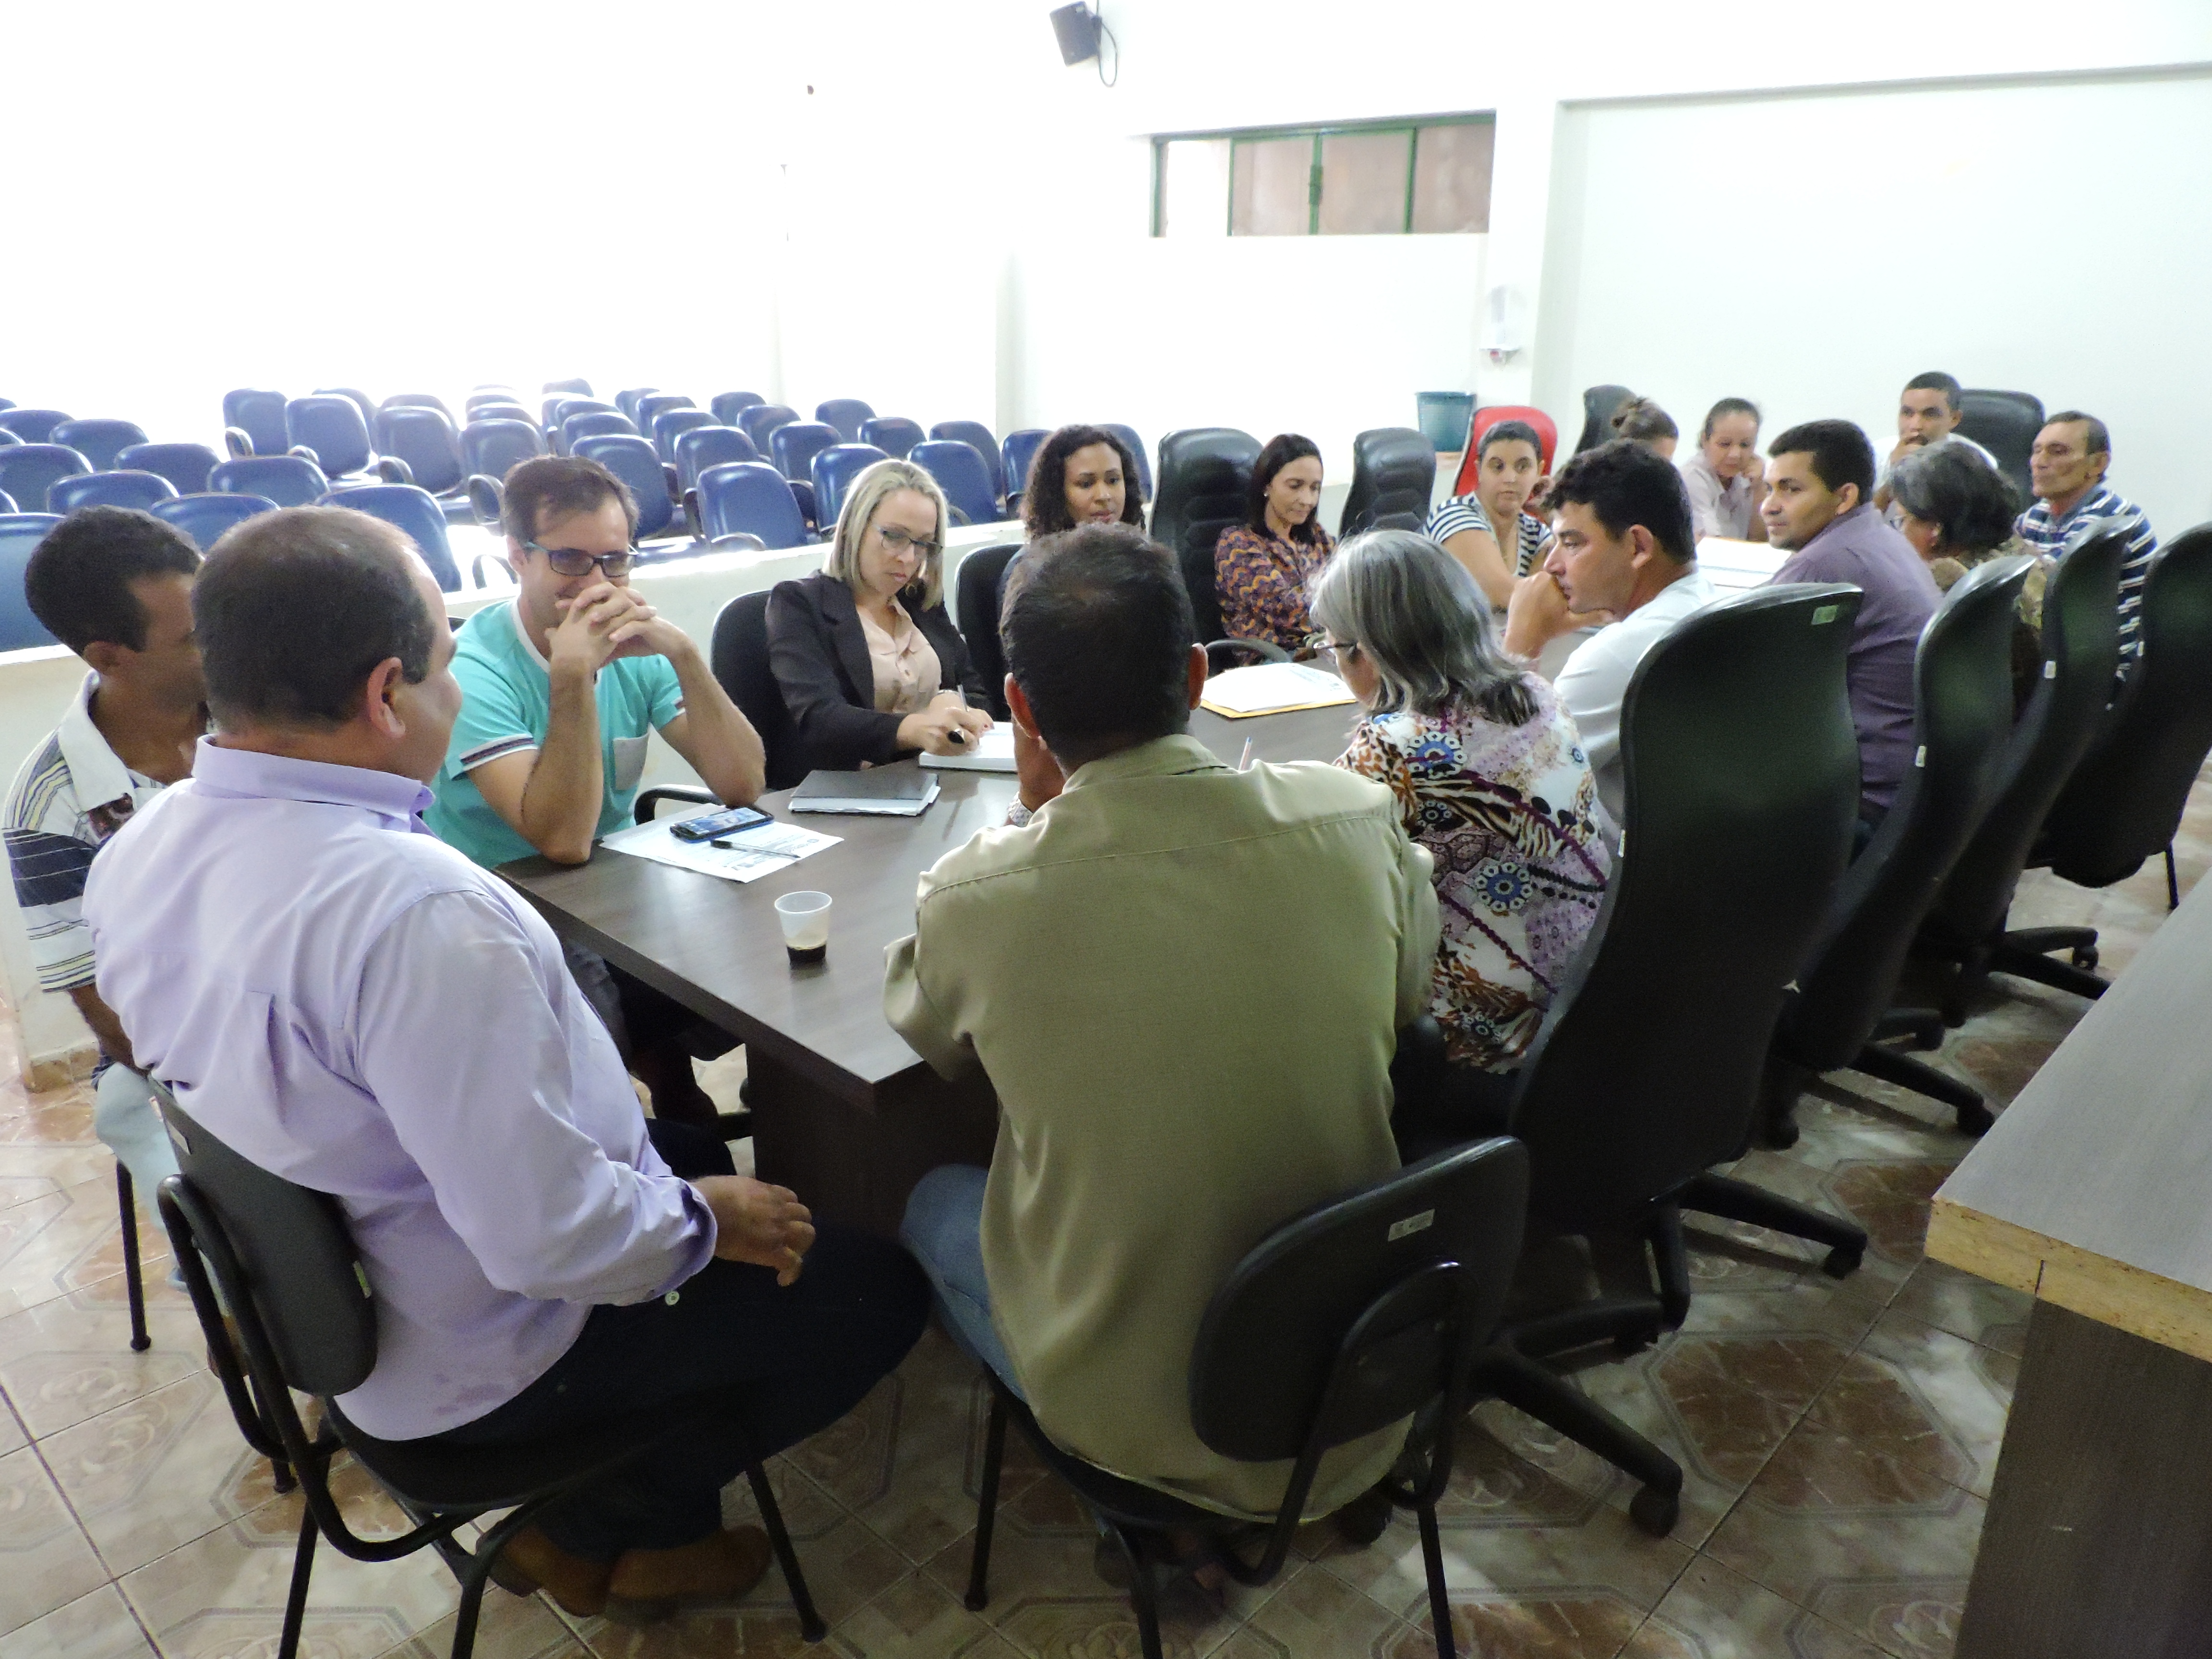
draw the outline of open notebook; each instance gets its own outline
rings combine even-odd
[[[1339,677],[1324,670],[1295,663],[1270,663],[1228,670],[1207,680],[1200,707],[1231,719],[1352,703],[1357,700]]]
[[[919,757],[921,766],[931,769],[1012,773],[1016,770],[1013,744],[1013,728],[1010,722],[1002,721],[990,727],[967,752],[944,756],[925,753]]]

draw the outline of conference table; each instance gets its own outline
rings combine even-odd
[[[1959,1659],[2156,1659],[2212,1651],[2212,882],[2204,883],[2170,916],[1936,1194],[1926,1243],[1928,1255],[2033,1296],[2024,1353],[1956,1648]]]
[[[982,828],[1002,823],[1018,787],[1012,774],[941,769],[939,798],[919,817],[788,815],[788,791],[766,795],[758,804],[778,817],[842,837],[838,843],[747,884],[599,848],[582,866],[525,859],[501,870],[563,939],[586,946],[744,1043],[757,1174],[794,1188],[819,1216],[893,1234],[914,1183],[942,1162],[988,1163],[995,1133],[996,1101],[981,1078],[951,1085],[936,1075],[890,1026],[881,1009],[885,947],[914,931],[918,876]],[[1200,708],[1190,730],[1229,764],[1239,764],[1248,740],[1257,761],[1331,760],[1342,751],[1358,708],[1350,704],[1231,720]],[[787,959],[773,905],[780,894],[819,890],[833,896],[828,955],[821,963],[796,967]]]

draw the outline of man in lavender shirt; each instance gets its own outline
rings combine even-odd
[[[718,1492],[746,1466],[845,1414],[913,1346],[927,1313],[927,1285],[910,1258],[882,1240],[814,1226],[793,1193],[735,1175],[726,1148],[698,1129],[643,1118],[614,1043],[568,974],[556,938],[526,902],[428,831],[420,818],[461,701],[439,590],[404,535],[357,512],[309,508],[263,514],[224,536],[204,564],[191,603],[216,735],[201,741],[192,776],[143,809],[102,849],[85,894],[101,995],[132,1034],[138,1059],[209,1131],[263,1168],[339,1200],[378,1306],[377,1364],[339,1406],[368,1434],[480,1444],[532,1439],[690,1395],[727,1402],[715,1429],[557,1507],[507,1547],[495,1575],[512,1589],[545,1589],[573,1612],[640,1622],[748,1589],[769,1555],[759,1528],[722,1530]]]
[[[1847,689],[1862,763],[1861,823],[1869,829],[1885,816],[1913,761],[1915,748],[1915,665],[1917,641],[1942,597],[1924,562],[1872,503],[1875,463],[1869,438],[1854,422],[1830,419],[1804,422],[1781,434],[1770,447],[1769,488],[1761,511],[1771,544],[1792,554],[1771,580],[1776,583],[1837,582],[1854,584],[1864,592],[1846,665]]]

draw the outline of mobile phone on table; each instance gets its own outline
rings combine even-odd
[[[678,839],[690,842],[707,841],[773,822],[769,814],[751,807],[740,806],[720,811],[700,814],[678,821],[671,826],[671,834]]]

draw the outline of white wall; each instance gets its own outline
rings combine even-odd
[[[1768,436],[1798,420],[1837,415],[1859,422],[1886,454],[1899,386],[1915,372],[1943,368],[1969,385],[2029,390],[2051,409],[2081,407],[2106,419],[2115,435],[2114,482],[2168,535],[2212,517],[2212,471],[2203,435],[2202,374],[2212,362],[2212,314],[2203,301],[2212,260],[2212,218],[2174,189],[2180,157],[2212,158],[2212,76],[2164,73],[1980,86],[1571,106],[1562,113],[1556,153],[1536,394],[1567,425],[1583,386],[1614,380],[1658,398],[1687,433],[1721,395],[1748,396],[1765,409]],[[1690,202],[1651,183],[1721,171],[1733,180],[1719,198]]]

